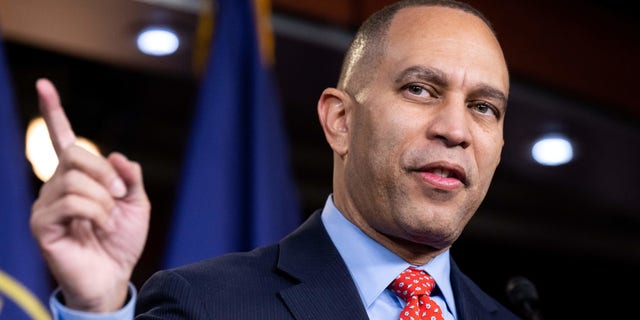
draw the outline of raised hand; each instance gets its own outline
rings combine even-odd
[[[108,312],[120,309],[125,302],[129,279],[145,245],[149,225],[150,205],[144,189],[140,165],[117,153],[113,153],[106,158],[92,154],[75,144],[75,135],[60,103],[60,99],[52,83],[45,79],[39,79],[36,84],[41,112],[47,124],[50,136],[59,159],[59,165],[53,177],[41,187],[39,196],[32,207],[31,230],[37,240],[52,273],[62,290],[68,308],[93,312]]]

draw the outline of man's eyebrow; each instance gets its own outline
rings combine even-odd
[[[396,77],[394,82],[397,84],[403,84],[413,79],[417,79],[432,83],[440,87],[444,88],[448,87],[447,76],[443,71],[437,69],[420,66],[412,66],[405,69]],[[470,95],[470,96],[481,97],[486,97],[497,100],[505,106],[506,106],[508,98],[504,92],[488,84],[480,84],[474,88]]]
[[[487,97],[492,99],[497,100],[506,108],[508,98],[506,94],[500,90],[492,86],[484,84],[475,87],[470,96],[475,97]]]
[[[412,66],[406,69],[405,69],[396,77],[394,82],[397,84],[403,84],[410,79],[417,79],[433,83],[438,86],[443,87],[447,86],[447,82],[445,73],[439,70],[422,66]]]

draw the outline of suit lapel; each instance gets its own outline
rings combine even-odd
[[[298,283],[281,291],[280,296],[296,319],[368,319],[360,297],[346,266],[325,230],[320,218],[320,211],[316,211],[300,228],[280,242],[278,269],[297,280]]]
[[[451,277],[452,287],[455,298],[457,311],[459,320],[474,320],[493,319],[499,307],[478,287],[465,275],[462,273],[453,260],[451,260]]]

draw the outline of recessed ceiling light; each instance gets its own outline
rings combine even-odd
[[[573,152],[573,147],[571,141],[565,136],[558,134],[550,134],[544,136],[535,142],[531,150],[532,158],[541,165],[550,166],[557,166],[565,164],[572,161],[574,153]]]
[[[162,26],[147,27],[139,33],[137,39],[137,45],[140,51],[146,54],[156,56],[164,56],[172,54],[177,51],[180,43],[177,33],[170,28]]]

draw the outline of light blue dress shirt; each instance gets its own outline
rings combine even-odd
[[[60,288],[54,291],[50,298],[50,307],[52,314],[52,319],[55,320],[130,320],[134,318],[135,307],[135,303],[137,295],[137,292],[134,286],[130,282],[129,287],[129,299],[124,307],[116,312],[103,314],[84,312],[70,309],[64,306],[57,298]]]
[[[391,291],[387,287],[401,272],[411,265],[372,239],[345,218],[335,206],[330,195],[324,207],[321,218],[334,244],[345,262],[359,293],[368,315],[370,319],[391,320],[397,320],[405,302]],[[436,288],[430,297],[443,309],[444,320],[456,320],[456,314],[455,303],[450,281],[450,258],[448,249],[423,266],[413,266],[425,271],[436,280]]]

